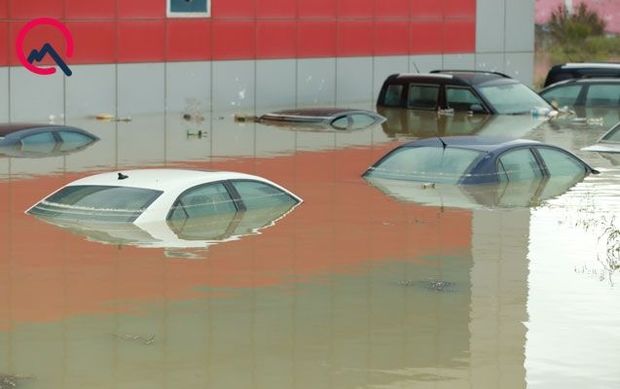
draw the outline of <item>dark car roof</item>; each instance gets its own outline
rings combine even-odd
[[[544,85],[546,87],[570,78],[588,78],[615,77],[620,77],[620,63],[594,62],[579,62],[577,63],[568,63],[555,65],[551,67],[547,74]]]
[[[541,90],[541,93],[547,90],[553,89],[560,86],[571,85],[578,84],[576,85],[587,84],[620,84],[620,78],[600,77],[602,78],[574,78],[565,80],[552,84]]]
[[[504,74],[493,72],[479,71],[457,70],[434,70],[429,73],[402,73],[395,75],[397,79],[418,80],[428,82],[437,82],[458,84],[471,85],[479,85],[500,80],[504,82],[517,82]]]
[[[412,141],[404,144],[400,147],[416,147],[423,146],[442,147],[445,142],[446,147],[463,148],[485,152],[496,151],[500,152],[515,146],[542,145],[537,141],[522,139],[512,139],[477,136],[451,136],[449,137],[438,137],[428,138]]]
[[[84,133],[85,131],[74,127],[56,124],[17,123],[6,123],[4,124],[0,124],[0,137],[4,137],[8,135],[20,131],[29,130],[46,130],[51,131],[64,129]]]

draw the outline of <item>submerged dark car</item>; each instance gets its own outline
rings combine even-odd
[[[587,107],[614,108],[620,107],[620,78],[588,78],[586,79],[572,79],[558,82],[540,91],[540,95],[548,101],[556,106]]]
[[[390,75],[384,82],[378,97],[377,107],[396,107],[420,110],[447,112],[467,112],[473,114],[510,114],[535,113],[540,116],[555,112],[551,105],[532,90],[520,82],[501,73],[469,70],[437,70],[430,73],[397,74]]]
[[[51,124],[4,124],[0,126],[0,155],[15,157],[43,157],[61,155],[84,149],[100,139],[98,137],[84,130],[75,127]]]
[[[558,82],[570,79],[593,78],[615,78],[620,77],[620,63],[610,63],[596,62],[592,63],[580,62],[575,63],[568,63],[555,65],[549,70],[544,83],[544,88]]]
[[[586,163],[571,153],[561,148],[530,140],[504,140],[475,136],[438,137],[419,140],[407,143],[395,149],[382,158],[364,173],[364,177],[416,181],[431,183],[464,184],[479,184],[534,180],[557,176],[578,180],[591,173],[599,173]]]
[[[298,109],[285,110],[264,114],[258,118],[258,122],[271,125],[275,125],[305,129],[330,129],[342,131],[353,130],[361,130],[382,123],[386,119],[374,112],[360,109],[338,108],[300,108]]]

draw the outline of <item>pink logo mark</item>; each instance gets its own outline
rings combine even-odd
[[[66,56],[70,58],[73,56],[74,46],[73,38],[68,28],[63,24],[57,20],[52,18],[37,18],[27,23],[19,32],[16,42],[16,50],[17,56],[21,64],[27,69],[35,74],[44,75],[50,75],[56,72],[56,67],[46,67],[44,68],[33,65],[34,59],[31,57],[35,57],[38,60],[42,59],[42,56],[36,56],[32,54],[34,53],[38,54],[40,52],[34,49],[31,53],[30,59],[26,57],[23,48],[25,39],[28,33],[34,28],[41,25],[49,25],[54,27],[59,30],[63,34],[66,44]],[[63,61],[56,56],[53,56],[54,60],[65,70],[62,65],[66,66]],[[43,56],[47,50],[41,50]],[[48,42],[44,45],[51,47]]]

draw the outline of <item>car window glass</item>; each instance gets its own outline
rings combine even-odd
[[[233,184],[245,206],[248,210],[287,205],[292,205],[297,203],[297,200],[281,190],[271,185],[262,182],[247,180],[240,180],[238,181],[232,181]]]
[[[602,141],[609,142],[620,142],[620,125],[618,126],[617,126],[612,130],[603,136]]]
[[[188,240],[220,240],[229,238],[240,218],[239,213],[231,212],[221,214],[212,214],[207,216],[186,218],[184,217],[178,217],[170,218],[167,222],[179,239]]]
[[[458,111],[469,111],[474,103],[482,106],[482,102],[478,99],[470,89],[464,88],[446,87],[446,96],[447,106],[454,109]]]
[[[620,102],[620,85],[616,84],[611,85],[609,84],[591,84],[588,90],[586,100],[586,106],[617,106]]]
[[[554,149],[539,147],[537,149],[544,161],[548,171],[551,177],[558,176],[581,177],[585,176],[586,172],[584,165],[570,154]]]
[[[81,133],[66,131],[59,131],[58,134],[62,141],[60,148],[61,151],[71,150],[91,143],[93,139],[86,135]]]
[[[369,115],[359,113],[361,114],[351,114],[341,117],[334,119],[331,124],[334,128],[339,129],[349,129],[353,130],[366,128],[372,125],[376,120],[375,118]]]
[[[428,147],[403,147],[393,152],[367,173],[367,176],[385,178],[443,183],[457,183],[465,173],[468,168],[481,153],[480,151],[456,148]]]
[[[494,108],[498,114],[506,114],[529,113],[535,108],[540,108],[551,109],[548,103],[540,96],[524,85],[519,83],[502,83],[479,87],[478,91]]]
[[[181,194],[174,204],[168,217],[169,220],[175,220],[201,217],[229,213],[234,213],[236,209],[235,205],[223,183],[210,183],[212,184],[201,185],[188,190]]]
[[[528,148],[520,149],[506,152],[499,158],[498,169],[500,181],[518,181],[538,178],[542,176],[537,160]]]
[[[52,152],[55,147],[55,140],[53,134],[50,132],[44,132],[24,137],[21,141],[21,147],[22,151],[43,153],[48,152]]]
[[[162,191],[138,188],[86,185],[75,185],[66,187],[48,197],[28,212],[36,215],[50,217],[69,218],[75,220],[89,220],[119,222],[130,222],[136,219],[155,199],[161,195]]]
[[[566,106],[571,106],[575,105],[580,92],[582,87],[581,85],[566,85],[568,86],[558,87],[549,90],[542,93],[541,94],[546,100],[553,103],[554,101],[559,107]]]
[[[427,109],[434,109],[437,107],[437,103],[439,91],[439,87],[430,85],[422,85],[410,84],[408,94],[408,107],[412,108]]]
[[[401,98],[403,90],[403,85],[389,85],[386,90],[384,101],[384,105],[389,106],[401,106]]]

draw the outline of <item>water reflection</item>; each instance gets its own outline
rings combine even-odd
[[[561,195],[583,179],[580,177],[564,177],[560,176],[527,181],[509,182],[503,182],[496,184],[466,185],[436,184],[425,184],[421,182],[385,179],[372,177],[365,178],[367,182],[387,195],[401,201],[413,202],[426,205],[446,207],[471,208],[525,207],[538,206],[545,200]]]
[[[540,126],[525,135],[568,148],[602,171],[556,197],[550,181],[524,190],[523,198],[512,199],[519,191],[506,187],[480,194],[456,193],[467,209],[452,208],[431,197],[428,204],[395,200],[364,182],[358,175],[396,144],[379,128],[344,134],[287,132],[252,123],[234,123],[229,116],[212,115],[199,125],[208,133],[202,138],[187,136],[188,125],[180,115],[136,118],[131,123],[93,123],[102,140],[85,152],[46,160],[45,164],[19,159],[0,160],[0,329],[0,377],[8,377],[24,388],[152,388],[189,387],[212,388],[348,388],[371,387],[497,388],[580,386],[617,387],[619,289],[613,285],[578,269],[601,269],[597,254],[604,252],[598,228],[584,228],[574,217],[597,220],[619,214],[620,170],[599,154],[579,150],[607,130],[599,126],[576,128]],[[241,171],[268,177],[304,197],[305,203],[272,226],[203,251],[197,261],[170,260],[168,249],[127,244],[100,244],[91,240],[115,240],[113,232],[77,231],[73,233],[23,214],[26,208],[54,189],[94,171],[148,165]],[[184,238],[220,238],[231,222],[223,221],[208,237],[202,227],[177,233]],[[127,241],[145,240],[143,231],[136,236],[123,235]],[[505,204],[538,204],[534,206],[503,208]],[[390,189],[406,199],[409,190]]]

